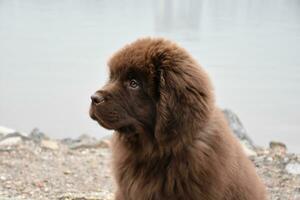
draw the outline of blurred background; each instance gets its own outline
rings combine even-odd
[[[143,36],[161,36],[174,40],[187,49],[209,73],[214,83],[218,106],[225,108],[229,108],[238,114],[249,134],[256,144],[266,146],[271,139],[286,143],[290,151],[300,153],[300,0],[148,0],[126,0],[122,1],[110,0],[0,0],[0,125],[29,133],[35,126],[53,138],[77,137],[83,133],[99,137],[111,134],[89,118],[90,95],[104,84],[108,77],[106,62],[113,53],[125,44]]]

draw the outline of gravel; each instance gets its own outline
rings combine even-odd
[[[48,142],[46,146],[43,139],[38,143],[34,140],[30,138],[14,144],[13,145],[4,143],[5,140],[15,138],[11,136],[1,140],[5,145],[0,145],[0,200],[36,200],[41,199],[46,200],[50,199],[65,200],[112,200],[115,186],[112,178],[110,162],[111,154],[109,147],[109,140],[103,140],[97,141],[91,138],[89,140],[86,135],[81,141],[80,139],[67,142],[64,140],[44,140]],[[268,189],[271,200],[300,200],[300,155],[288,153],[284,144],[276,142],[270,142],[270,148],[265,149],[256,147],[253,151],[256,153],[248,155],[255,165],[259,174],[263,179]]]
[[[34,129],[29,135],[17,132],[12,129],[0,126],[0,200],[113,200],[114,196],[115,184],[112,177],[110,161],[111,155],[109,138],[98,140],[87,135],[83,135],[76,139],[68,138],[60,140],[54,140],[48,137],[38,129]],[[271,141],[268,148],[261,148],[256,146],[250,138],[237,115],[230,110],[226,109],[223,111],[230,127],[241,143],[245,152],[256,167],[259,174],[265,183],[269,192],[269,199],[274,200],[300,200],[300,155],[288,153],[286,145],[280,142]]]
[[[30,140],[25,140],[20,143],[12,145],[0,145],[0,199],[10,200],[27,199],[33,200],[41,199],[45,200],[49,199],[70,200],[108,200],[113,199],[112,193],[114,186],[111,175],[109,160],[110,156],[110,149],[102,147],[100,148],[87,148],[71,149],[66,145],[58,141],[54,141],[47,140],[47,142],[36,143]]]

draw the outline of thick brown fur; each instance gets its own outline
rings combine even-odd
[[[110,72],[110,80],[104,88],[96,92],[101,98],[92,102],[90,116],[106,128],[115,130],[112,142],[114,173],[118,187],[115,200],[266,200],[265,188],[258,176],[253,165],[245,155],[238,141],[232,133],[222,113],[215,105],[213,90],[209,78],[196,61],[183,49],[177,45],[167,40],[147,38],[138,40],[126,46],[115,54],[109,62]]]

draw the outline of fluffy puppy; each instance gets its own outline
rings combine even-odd
[[[238,141],[229,128],[220,109],[215,106],[213,91],[209,78],[196,61],[182,48],[167,40],[146,38],[138,40],[118,51],[109,61],[110,75],[109,82],[92,96],[92,102],[90,110],[90,116],[105,128],[115,130],[112,142],[114,173],[118,187],[115,200],[266,200],[265,187],[257,175],[254,167],[244,153]]]

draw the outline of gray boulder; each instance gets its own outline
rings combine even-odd
[[[228,123],[234,134],[239,138],[241,142],[249,148],[251,149],[255,149],[255,146],[253,142],[249,136],[248,136],[247,132],[238,116],[232,111],[228,109],[224,109],[223,112]]]
[[[49,138],[42,132],[37,128],[34,128],[31,132],[28,137],[32,140],[37,143],[39,143],[43,140],[48,140]]]
[[[11,133],[4,135],[0,138],[0,147],[10,147],[15,146],[19,144],[24,140],[27,140],[27,137],[23,135],[18,132],[14,132],[12,133]]]

